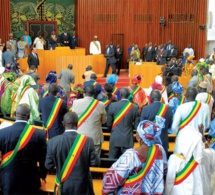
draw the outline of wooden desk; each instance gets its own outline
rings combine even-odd
[[[102,144],[102,150],[107,151],[109,151],[109,141],[104,141]],[[175,143],[173,142],[169,142],[169,147],[168,152],[172,153],[174,150]],[[138,142],[134,142],[134,148],[135,148],[139,147],[139,143]]]
[[[139,74],[143,75],[143,78],[141,83],[140,86],[144,88],[147,88],[153,83],[156,76],[162,73],[162,69],[161,71],[162,66],[158,65],[157,66],[155,62],[142,62],[142,64],[140,65],[135,65],[134,61],[129,63],[129,68],[130,84],[133,82],[131,82],[134,75],[138,73]]]
[[[46,179],[46,183],[42,181],[41,180],[41,185],[40,190],[44,192],[47,192],[47,194],[53,193],[54,192],[55,180],[55,175],[47,175]],[[98,179],[93,179],[93,183],[94,191],[95,195],[101,195],[102,193],[101,194],[102,186],[102,180]]]

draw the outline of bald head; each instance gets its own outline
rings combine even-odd
[[[28,104],[21,104],[19,105],[18,105],[15,113],[17,121],[18,120],[24,120],[28,121],[28,120],[30,116],[30,108]]]
[[[194,76],[198,75],[198,70],[196,69],[195,68],[192,72],[192,76]]]
[[[128,98],[130,94],[130,92],[128,88],[122,88],[120,91],[121,98],[124,99],[128,99]]]
[[[188,102],[191,101],[195,101],[195,99],[198,93],[197,89],[194,87],[188,87],[186,92],[185,96]]]
[[[161,92],[158,90],[152,90],[150,94],[150,98],[152,102],[156,101],[160,101],[161,99]]]
[[[68,112],[64,115],[63,122],[63,123],[65,127],[65,129],[77,129],[78,121],[78,117],[76,113],[74,112]]]

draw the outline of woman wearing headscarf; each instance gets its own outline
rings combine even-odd
[[[113,102],[117,102],[117,96],[113,94],[113,88],[114,88],[111,84],[107,83],[104,86],[104,92],[101,92],[98,96],[97,98],[98,100],[103,102],[105,106],[106,114],[108,111],[108,109],[111,103]]]
[[[21,80],[19,76],[15,81],[13,80],[10,81],[12,82],[7,82],[4,88],[4,93],[2,94],[1,105],[1,111],[4,115],[8,115],[10,116],[12,108],[12,95],[15,94],[19,87],[21,83]],[[14,111],[16,110],[14,109],[13,109]]]
[[[56,71],[50,71],[46,76],[46,83],[42,84],[40,88],[40,97],[43,98],[47,97],[49,95],[48,92],[48,88],[50,84],[58,82],[57,81]],[[66,102],[67,100],[66,92],[63,89],[62,87],[58,86],[58,94],[57,96],[65,100]]]
[[[37,93],[31,86],[36,84],[34,80],[31,76],[27,75],[25,75],[20,78],[20,85],[18,89],[15,94],[12,95],[13,106],[12,106],[14,110],[11,109],[11,115],[14,119],[15,117],[14,112],[19,104],[25,104],[25,103],[29,105],[31,110],[30,115],[29,124],[33,124],[34,119],[35,120],[40,120],[38,108],[39,101],[39,97]]]
[[[161,129],[164,124],[164,118],[157,116],[156,119],[156,124],[150,121],[145,120],[141,122],[138,126],[137,131],[137,140],[140,144],[139,148],[133,149],[128,149],[111,167],[107,172],[103,180],[103,186],[102,191],[103,195],[110,194],[137,194],[152,195],[150,194],[162,195],[164,192],[164,175],[166,171],[167,167],[167,163],[165,151],[161,145],[160,135],[161,133]]]
[[[139,74],[135,74],[132,79],[132,86],[129,87],[130,93],[131,91],[129,98],[130,102],[131,100],[132,102],[137,104],[139,109],[139,113],[141,113],[143,107],[148,104],[148,99],[144,90],[145,89],[143,89],[138,85],[140,84],[142,80],[142,76]]]
[[[171,107],[173,115],[174,115],[175,112],[178,106],[184,103],[185,103],[185,96],[183,94],[184,90],[182,85],[178,82],[173,82],[172,85],[172,92],[174,93],[169,96],[173,96],[173,97],[169,99],[169,101],[168,105]]]
[[[156,89],[160,91],[162,95],[161,102],[167,104],[168,104],[168,99],[166,87],[163,85],[163,78],[159,75],[158,74],[155,78],[155,80],[149,88],[148,92],[148,96],[151,92],[151,91]]]
[[[119,90],[115,85],[116,84],[118,80],[118,76],[115,74],[111,74],[113,75],[109,75],[106,79],[106,83],[108,83],[112,85],[113,87],[113,95],[116,95],[119,102],[120,99],[121,100],[120,92],[120,88]],[[101,91],[104,92],[104,90]]]
[[[211,175],[215,170],[215,151],[207,146],[207,142],[202,134],[204,126],[200,124],[199,128],[200,132],[198,132],[195,128],[191,126],[187,126],[179,132],[177,140],[177,152],[171,155],[168,161],[168,171],[166,181],[165,195],[169,195],[211,195]]]

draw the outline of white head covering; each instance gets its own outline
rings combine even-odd
[[[201,58],[200,57],[199,62],[204,62],[206,60],[203,58]]]
[[[155,82],[161,84],[162,84],[163,78],[159,75],[158,74],[155,78]]]
[[[178,135],[177,142],[178,147],[177,152],[184,155],[186,159],[186,162],[188,162],[192,156],[193,156],[196,162],[200,163],[202,158],[202,155],[204,147],[202,140],[202,136],[200,132],[193,127],[191,126],[186,126],[185,128],[181,129],[181,130]]]

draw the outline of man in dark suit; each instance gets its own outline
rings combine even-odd
[[[36,48],[34,47],[33,47],[31,52],[28,56],[28,61],[27,61],[30,69],[31,64],[32,65],[34,65],[37,69],[39,65],[39,59]]]
[[[174,45],[171,45],[171,49],[169,50],[168,51],[168,60],[171,60],[171,58],[177,58],[177,50]]]
[[[148,48],[148,43],[146,43],[142,50],[142,60],[145,61],[146,61],[146,55]]]
[[[166,50],[164,47],[164,45],[161,45],[160,48],[158,56],[158,59],[157,64],[160,65],[166,64],[167,51]]]
[[[42,113],[42,120],[46,126],[46,124],[48,119],[55,103],[57,98],[56,97],[56,96],[58,92],[58,87],[56,84],[52,83],[53,84],[50,84],[48,89],[49,93],[49,96],[44,98],[41,98],[39,101],[39,112]],[[58,113],[51,128],[49,129],[48,130],[48,138],[50,139],[55,136],[59,135],[63,133],[65,129],[62,123],[64,114],[67,112],[67,107],[66,102],[62,100],[62,103],[58,111]]]
[[[46,170],[44,165],[46,152],[46,139],[45,134],[42,130],[35,129],[32,135],[33,136],[29,136],[29,140],[25,146],[17,152],[15,156],[9,164],[5,165],[1,164],[0,175],[0,187],[5,195],[14,194],[38,194],[41,183],[39,182],[41,177],[44,181],[46,177]],[[4,162],[5,156],[9,156],[7,154],[15,149],[20,138],[20,137],[24,137],[27,133],[24,134],[24,136],[22,135],[29,126],[27,126],[27,122],[30,116],[30,107],[26,104],[20,104],[16,110],[16,120],[13,125],[0,130],[0,149],[3,158],[2,162]],[[39,162],[39,169],[37,166],[37,162]]]
[[[153,51],[152,52],[153,60],[152,61],[156,62],[157,58],[156,60],[157,55],[156,57],[158,49],[158,48],[157,44],[154,44]]]
[[[104,74],[103,78],[104,77],[106,77],[110,66],[112,67],[112,74],[116,74],[116,62],[115,53],[113,45],[106,45],[105,51],[105,55],[104,55],[106,58],[106,66]]]
[[[140,121],[145,120],[147,120],[154,121],[159,109],[160,109],[162,103],[160,102],[161,98],[161,94],[160,91],[156,90],[153,90],[150,95],[150,98],[152,103],[149,105],[143,108],[142,111],[140,119]],[[162,130],[161,136],[160,137],[162,142],[162,146],[163,146],[166,152],[167,155],[168,153],[168,130],[171,126],[172,122],[172,111],[170,107],[168,106],[167,110],[164,116],[162,116],[166,119],[165,123],[165,127]]]
[[[149,42],[147,50],[146,49],[145,60],[148,62],[152,62],[153,60],[153,49],[152,44],[153,43]]]
[[[64,46],[69,46],[70,44],[71,36],[67,31],[65,28],[64,31],[61,35],[60,37],[61,39],[61,45]]]
[[[133,130],[137,128],[139,121],[138,106],[134,104],[132,106],[130,110],[128,110],[127,114],[121,119],[117,125],[113,128],[114,120],[116,116],[129,101],[128,98],[130,94],[130,92],[128,88],[123,88],[120,90],[121,96],[121,101],[114,103],[111,104],[108,111],[107,118],[107,125],[108,127],[111,131],[110,141],[109,150],[109,158],[118,158],[125,150],[129,148],[133,148],[134,141],[133,136]]]
[[[116,48],[115,59],[116,57],[116,65],[118,70],[117,75],[120,75],[121,64],[122,62],[123,50],[121,49],[119,43]]]
[[[59,42],[58,37],[56,34],[55,30],[53,30],[51,35],[49,39],[49,49],[51,50],[55,50],[55,49],[58,45],[58,40]]]
[[[11,45],[7,45],[7,49],[2,55],[2,65],[6,68],[10,69],[12,65],[13,66],[15,63],[15,58],[14,54],[11,50]]]
[[[91,74],[90,79],[90,81],[85,81],[84,84],[84,91],[88,85],[94,85],[95,87],[96,93],[94,97],[96,100],[97,98],[97,97],[101,92],[102,88],[101,84],[100,84],[96,82],[97,78],[97,76],[95,73]]]
[[[77,32],[73,31],[73,35],[71,36],[70,43],[70,49],[76,49],[74,48],[78,46],[78,37],[74,34]]]
[[[93,189],[92,178],[89,169],[90,166],[98,166],[98,159],[95,153],[94,144],[92,138],[84,136],[86,140],[85,144],[82,140],[83,147],[78,156],[74,166],[71,172],[66,180],[60,184],[59,188],[62,194],[82,194],[89,195],[94,194]],[[63,122],[65,127],[65,132],[61,135],[49,140],[47,149],[47,153],[45,165],[48,170],[50,170],[56,167],[56,174],[60,181],[63,178],[60,178],[62,168],[70,151],[72,147],[76,146],[77,142],[75,142],[77,136],[81,135],[77,133],[78,117],[75,112],[69,112],[65,114]]]

